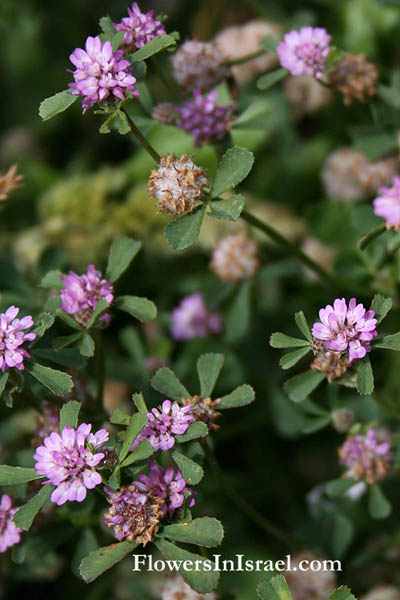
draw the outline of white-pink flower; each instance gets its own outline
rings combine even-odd
[[[278,45],[276,50],[282,67],[286,68],[293,75],[305,75],[312,76],[318,79],[322,78],[325,68],[326,59],[331,49],[329,45],[331,37],[324,28],[315,28],[309,27],[302,27],[299,31],[293,30],[286,34],[283,40]]]
[[[0,368],[3,372],[9,368],[15,367],[19,370],[24,370],[24,365],[23,361],[25,357],[30,358],[29,354],[25,348],[22,348],[22,344],[26,341],[33,341],[36,337],[36,333],[26,333],[23,331],[33,326],[33,321],[31,316],[27,316],[20,319],[16,318],[20,309],[14,306],[10,306],[5,313],[0,313]]]
[[[388,228],[394,228],[397,232],[400,228],[400,176],[394,176],[392,180],[392,186],[388,187],[384,186],[379,189],[379,196],[373,200],[373,207],[375,215],[379,216],[385,219],[387,229]]]
[[[20,540],[22,530],[15,525],[13,521],[13,515],[17,512],[18,508],[12,506],[12,498],[6,494],[1,495],[0,508],[0,553],[6,552],[7,548],[17,544]]]

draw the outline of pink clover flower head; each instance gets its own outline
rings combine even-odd
[[[18,543],[22,537],[20,535],[22,530],[15,525],[13,519],[13,515],[17,512],[18,508],[13,507],[13,502],[11,497],[6,494],[1,495],[0,508],[0,553],[5,552],[9,546],[10,547]]]
[[[93,264],[88,266],[87,274],[79,276],[71,270],[67,276],[61,275],[61,279],[65,287],[60,293],[61,302],[60,306],[65,312],[74,316],[77,322],[84,326],[87,325],[93,312],[96,307],[99,300],[104,299],[110,304],[113,302],[113,282],[103,279],[101,271],[96,270]],[[111,319],[111,315],[106,311],[101,317],[104,322],[108,323]]]
[[[368,484],[372,484],[384,478],[388,471],[391,461],[393,457],[390,444],[386,439],[382,439],[382,435],[375,428],[370,428],[365,434],[349,435],[344,443],[339,449],[339,453],[340,463],[349,468],[345,475],[356,479],[365,478]]]
[[[395,175],[392,179],[392,186],[388,187],[384,186],[379,189],[379,196],[373,200],[373,207],[375,215],[384,218],[388,229],[393,228],[397,231],[400,229],[400,176]]]
[[[338,352],[348,352],[348,356],[350,364],[353,360],[364,358],[371,349],[369,342],[377,336],[376,325],[375,311],[371,310],[366,311],[362,303],[357,304],[356,298],[352,298],[347,307],[346,300],[343,298],[335,300],[333,306],[329,305],[319,310],[319,317],[320,321],[315,322],[312,328],[312,334],[314,338],[323,341],[326,348]]]
[[[84,113],[96,103],[114,97],[120,100],[125,99],[127,90],[136,97],[140,94],[134,86],[136,79],[133,74],[130,62],[123,58],[124,54],[122,50],[113,51],[111,41],[101,42],[100,36],[92,37],[88,36],[84,49],[76,48],[70,56],[70,60],[77,69],[71,72],[75,81],[69,84],[71,94],[83,97],[82,107]]]
[[[20,309],[12,305],[8,308],[6,312],[0,314],[0,368],[2,372],[9,368],[15,367],[19,370],[24,370],[24,358],[30,358],[30,355],[26,349],[21,347],[25,341],[32,341],[36,338],[36,334],[32,332],[26,333],[23,331],[33,326],[33,320],[31,316],[26,316],[21,319],[17,318]]]
[[[128,16],[123,18],[120,23],[113,23],[117,32],[125,31],[122,44],[128,48],[130,52],[143,46],[148,43],[156,37],[160,36],[166,33],[165,29],[160,20],[154,17],[154,9],[144,14],[140,9],[136,1],[128,11]]]
[[[236,109],[236,105],[232,104],[217,105],[218,93],[216,90],[212,90],[207,94],[203,96],[198,88],[193,90],[193,99],[185,101],[182,107],[176,107],[175,110],[179,116],[176,122],[176,126],[185,131],[194,137],[195,146],[199,147],[206,143],[223,139],[230,130],[233,120],[232,114]]]
[[[315,28],[309,26],[301,28],[299,31],[294,30],[287,33],[277,47],[277,52],[281,66],[287,69],[293,75],[306,75],[321,79],[324,73],[326,59],[331,49],[329,45],[331,37],[324,28]]]
[[[44,440],[44,445],[38,447],[34,455],[36,472],[47,477],[45,482],[57,486],[50,498],[52,502],[61,505],[68,501],[82,502],[86,497],[87,489],[92,489],[102,482],[100,474],[96,472],[95,468],[105,456],[103,452],[95,452],[108,441],[109,435],[105,429],[100,429],[95,434],[91,433],[91,424],[82,423],[76,430],[67,424],[61,434],[54,432]]]
[[[172,312],[171,334],[174,339],[181,340],[187,340],[197,338],[204,338],[213,333],[219,333],[222,329],[222,320],[220,314],[216,311],[212,311],[208,310],[203,297],[201,293],[196,293],[184,298],[176,308]]]
[[[194,421],[194,417],[191,411],[192,409],[190,405],[185,406],[181,406],[176,402],[172,402],[169,400],[165,400],[160,408],[153,408],[151,412],[147,413],[148,422],[139,434],[132,446],[130,450],[134,450],[140,441],[145,440],[149,442],[155,451],[161,450],[166,451],[173,447],[175,443],[175,435],[180,435],[186,432],[190,424]]]

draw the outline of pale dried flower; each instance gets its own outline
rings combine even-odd
[[[166,579],[161,592],[161,600],[217,600],[218,596],[213,592],[204,594],[200,594],[193,590],[183,579],[180,575],[176,574]]]
[[[361,597],[360,600],[400,600],[400,592],[399,588],[392,586],[386,585],[382,584],[384,585],[379,585],[370,590],[367,594]]]
[[[312,77],[308,76],[289,76],[284,79],[284,87],[290,104],[293,106],[295,115],[299,117],[316,113],[330,102],[332,95],[329,89],[325,88]]]
[[[214,42],[204,42],[196,40],[188,40],[180,46],[176,53],[172,57],[172,74],[177,83],[188,92],[198,88],[202,93],[216,86],[227,77],[229,71],[228,67],[224,64],[225,56]]]
[[[315,357],[310,366],[312,370],[325,373],[329,382],[332,382],[340,378],[345,374],[349,367],[349,360],[347,356],[339,352],[331,351],[323,351]]]
[[[191,413],[196,421],[204,422],[210,430],[218,430],[219,426],[214,422],[222,415],[216,409],[220,401],[220,399],[213,400],[209,397],[204,398],[200,395],[196,395],[189,398],[182,398],[182,402],[184,406],[189,405],[191,406]]]
[[[175,108],[173,104],[168,102],[162,102],[157,104],[154,108],[152,112],[152,118],[162,123],[169,124],[173,123],[176,117]]]
[[[286,571],[284,575],[293,596],[293,600],[326,600],[333,591],[336,583],[336,577],[333,571],[324,570],[314,571],[310,569],[306,571],[299,569],[300,563],[305,560],[310,562],[314,560],[321,561],[321,558],[310,552],[302,552],[292,557],[291,566],[292,571]],[[292,569],[296,567],[296,572]]]
[[[5,201],[11,192],[21,187],[21,183],[23,179],[23,175],[17,175],[17,164],[15,164],[10,167],[6,173],[0,175],[0,201]]]
[[[243,232],[226,236],[219,240],[214,250],[210,264],[211,268],[218,277],[223,281],[236,282],[254,276],[260,265],[258,244],[255,242]]]
[[[330,75],[330,82],[333,88],[337,90],[343,94],[343,100],[345,105],[351,104],[352,100],[356,99],[362,102],[365,100],[365,96],[372,96],[376,93],[375,84],[378,77],[378,71],[375,65],[366,60],[365,54],[348,54],[337,62],[334,69]]]

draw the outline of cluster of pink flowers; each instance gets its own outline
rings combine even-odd
[[[292,75],[303,75],[312,76],[318,79],[322,78],[325,68],[326,59],[331,49],[329,45],[331,37],[324,28],[315,28],[309,27],[303,27],[298,31],[293,30],[286,34],[283,40],[278,44],[277,49],[278,56],[282,67],[286,68]]]
[[[184,434],[189,427],[190,423],[194,421],[194,417],[191,413],[191,405],[181,407],[177,402],[172,402],[169,400],[165,400],[160,409],[153,408],[151,412],[147,413],[148,422],[142,430],[131,447],[133,451],[141,440],[145,440],[149,442],[155,451],[161,450],[165,451],[173,447],[175,443],[175,435],[179,435]]]
[[[6,494],[3,494],[0,502],[0,553],[5,552],[7,548],[17,544],[20,540],[22,530],[15,525],[12,518],[19,508],[12,508],[12,498]]]
[[[102,273],[91,264],[88,267],[87,274],[79,276],[71,270],[67,276],[61,275],[61,280],[66,288],[60,292],[61,302],[60,306],[65,312],[74,316],[77,322],[84,326],[86,326],[99,300],[104,299],[110,304],[113,300],[113,282],[102,279]],[[111,315],[107,312],[102,314],[102,320],[108,323],[111,319]]]
[[[365,478],[368,484],[372,484],[382,479],[386,476],[391,461],[393,457],[391,450],[390,444],[387,440],[378,439],[378,433],[376,429],[371,428],[363,435],[349,435],[339,451],[340,462],[349,468],[345,476],[352,477],[356,479]]]
[[[394,228],[397,232],[400,228],[400,176],[395,175],[392,180],[392,186],[388,187],[384,186],[379,189],[379,195],[373,202],[374,213],[379,216],[385,219],[387,229],[388,228]]]
[[[216,140],[221,140],[230,131],[233,119],[232,113],[236,110],[236,105],[232,104],[217,105],[218,94],[216,90],[211,90],[207,95],[203,96],[199,89],[194,89],[193,94],[193,99],[185,101],[183,107],[176,107],[175,110],[179,116],[176,122],[176,126],[190,134],[194,137],[196,147],[200,147],[205,143],[209,143]]]
[[[128,90],[134,97],[140,94],[134,86],[136,79],[133,74],[130,62],[125,58],[122,50],[113,51],[110,40],[102,43],[99,36],[93,37],[88,36],[85,45],[85,49],[77,48],[70,54],[70,59],[77,69],[72,72],[75,81],[69,84],[72,94],[83,97],[82,107],[84,112],[96,103],[114,97],[121,100],[125,98]]]
[[[109,435],[105,429],[98,430],[95,434],[91,433],[91,424],[82,423],[76,430],[67,424],[64,428],[61,435],[55,432],[51,433],[44,441],[44,445],[38,447],[34,455],[36,472],[47,477],[46,483],[50,483],[57,486],[51,496],[51,501],[61,505],[68,501],[76,501],[81,502],[86,498],[87,490],[95,487],[102,482],[102,478],[94,469],[104,457],[104,452],[94,452],[108,441]]]
[[[350,364],[353,360],[363,358],[371,350],[370,341],[377,336],[376,325],[375,311],[371,310],[366,311],[362,303],[357,304],[356,299],[352,298],[347,307],[346,300],[343,298],[334,300],[333,308],[330,304],[319,310],[320,322],[315,322],[312,328],[312,334],[315,339],[323,341],[326,348],[337,352],[343,352],[348,351],[348,356]]]
[[[166,33],[165,29],[160,20],[154,17],[154,9],[144,14],[140,9],[136,1],[128,11],[128,17],[123,17],[120,23],[113,23],[117,32],[124,31],[124,37],[121,43],[131,51],[140,48],[155,38]]]
[[[33,341],[36,337],[36,333],[24,333],[24,330],[28,329],[33,326],[33,321],[31,316],[27,316],[20,319],[16,318],[20,309],[14,306],[10,306],[5,313],[0,313],[0,368],[2,372],[9,368],[15,367],[19,370],[24,370],[24,365],[23,361],[25,357],[30,358],[30,356],[26,349],[21,347],[25,341]]]
[[[197,338],[203,338],[212,333],[219,333],[222,329],[222,320],[220,314],[216,311],[208,310],[203,297],[200,293],[196,293],[184,298],[177,307],[173,310],[172,315],[171,333],[173,338],[180,340],[187,340]]]

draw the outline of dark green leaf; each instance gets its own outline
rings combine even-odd
[[[197,369],[200,382],[200,393],[203,398],[209,397],[212,393],[224,362],[224,354],[203,354],[198,360],[197,365]]]
[[[31,361],[26,363],[26,369],[29,374],[42,384],[52,391],[56,395],[63,396],[69,393],[73,386],[73,381],[70,375],[61,371],[56,370]]]
[[[9,376],[9,371],[5,371],[0,377],[0,397],[1,397],[5,389]]]
[[[174,37],[167,34],[163,34],[163,35],[156,37],[147,44],[129,56],[129,58],[132,64],[136,63],[140,61],[145,60],[150,57],[165,49],[176,45],[176,41]]]
[[[368,355],[359,362],[357,373],[357,388],[358,392],[362,395],[371,395],[374,390],[374,378],[372,369],[370,361]]]
[[[116,31],[110,16],[106,16],[102,17],[99,22],[99,25],[102,31],[107,37],[108,40],[111,40],[114,35],[115,35]]]
[[[309,341],[303,339],[291,337],[282,333],[278,332],[272,334],[269,342],[272,347],[277,348],[283,348],[302,347],[309,346]]]
[[[248,331],[250,324],[251,300],[251,282],[247,280],[243,280],[237,290],[227,314],[225,321],[226,339],[228,343],[232,343],[241,339]]]
[[[184,398],[189,398],[192,396],[179,380],[173,371],[166,367],[162,367],[156,372],[151,381],[152,387],[164,395],[173,400],[181,401]]]
[[[116,109],[101,125],[99,129],[99,133],[104,134],[108,134],[115,130],[121,135],[125,135],[131,132],[131,130],[126,114],[122,111]],[[120,36],[120,34],[117,35]]]
[[[191,212],[187,214],[185,214],[168,224],[165,229],[166,238],[171,247],[177,250],[182,250],[194,244],[197,240],[199,236],[202,222],[205,214],[206,206],[203,204]]]
[[[293,351],[286,354],[280,359],[279,364],[283,370],[289,369],[299,362],[299,361],[311,351],[310,347],[303,348],[299,348]]]
[[[116,33],[115,34],[110,41],[111,41],[112,48],[114,52],[119,48],[123,38],[125,34],[125,31],[120,31]]]
[[[317,371],[310,370],[293,377],[284,383],[284,388],[290,399],[295,402],[300,402],[307,398],[325,378],[325,374]]]
[[[130,422],[127,429],[125,438],[122,445],[120,452],[119,457],[121,463],[126,457],[128,453],[131,446],[140,432],[146,424],[148,420],[146,416],[139,413],[135,413],[131,418]]]
[[[330,424],[331,420],[330,415],[309,419],[307,420],[305,424],[302,428],[302,433],[307,434],[311,434],[324,428]]]
[[[70,425],[73,429],[77,427],[78,419],[81,406],[81,402],[75,401],[70,401],[64,404],[60,412],[60,422],[59,429],[61,434],[66,425]]]
[[[75,548],[72,558],[71,563],[71,567],[72,571],[76,577],[80,578],[79,566],[82,560],[91,552],[96,550],[99,546],[96,537],[91,529],[85,528]]]
[[[204,475],[204,472],[201,466],[191,459],[187,457],[179,452],[175,450],[172,454],[173,459],[179,468],[182,474],[184,479],[191,485],[196,485],[200,482]]]
[[[211,209],[209,216],[219,219],[222,219],[234,221],[238,219],[241,213],[244,208],[244,197],[240,194],[236,194],[227,199],[218,199],[211,201],[210,205]]]
[[[78,97],[77,95],[73,95],[68,91],[62,91],[42,101],[39,107],[39,114],[43,121],[48,120],[59,114],[63,112],[67,109],[76,101]]]
[[[223,396],[218,404],[218,409],[224,409],[235,408],[247,405],[254,401],[255,395],[253,388],[247,384],[243,384],[227,395]]]
[[[149,457],[153,454],[154,450],[150,443],[143,439],[136,447],[133,452],[129,453],[125,460],[122,462],[121,467],[125,467],[131,464],[145,459]]]
[[[329,596],[328,600],[356,600],[355,596],[351,593],[350,589],[344,586],[341,586],[336,590]]]
[[[346,551],[352,540],[354,535],[354,526],[350,520],[342,514],[336,513],[333,517],[331,537],[331,544],[332,554],[334,558],[341,558]]]
[[[121,476],[120,467],[118,464],[114,469],[110,477],[109,478],[108,483],[109,487],[110,487],[115,490],[119,489],[121,485]]]
[[[123,237],[118,237],[114,239],[109,252],[108,261],[106,272],[106,278],[115,282],[124,273],[141,248],[142,243],[125,236]]]
[[[146,298],[134,296],[126,295],[124,296],[119,296],[114,303],[116,307],[133,316],[143,323],[146,323],[153,320],[157,315],[157,309],[154,303]]]
[[[55,487],[55,485],[45,484],[36,495],[31,498],[28,502],[18,509],[13,518],[14,522],[17,526],[25,531],[29,530],[35,518],[40,511],[48,502]]]
[[[41,348],[31,351],[32,357],[42,360],[47,360],[68,368],[82,368],[85,364],[86,360],[82,356],[76,348],[66,348],[57,352],[49,348]]]
[[[179,542],[195,544],[201,546],[210,548],[219,546],[222,542],[224,535],[224,530],[222,524],[215,518],[204,517],[195,519],[191,521],[177,524],[167,525],[163,530],[163,534],[170,539]]]
[[[311,331],[306,318],[303,312],[304,311],[300,311],[295,314],[295,320],[296,324],[299,329],[303,334],[308,341],[311,342],[312,340],[312,336]]]
[[[244,148],[234,146],[225,153],[218,167],[214,182],[213,183],[211,193],[212,198],[215,198],[228,190],[233,188],[246,178],[252,168],[254,161],[254,156],[251,152]]]
[[[373,299],[371,305],[371,309],[375,311],[378,322],[379,324],[387,315],[392,307],[392,299],[384,296],[380,294],[376,294]]]
[[[38,475],[34,468],[26,468],[10,466],[2,464],[0,466],[0,485],[14,485],[31,481],[42,478],[44,477],[42,475]]]
[[[88,334],[84,334],[82,338],[81,342],[79,346],[79,350],[82,355],[86,357],[91,357],[94,355],[95,351],[95,343],[92,337]]]
[[[326,484],[326,491],[327,495],[333,498],[343,495],[350,488],[355,485],[356,481],[351,478],[339,478],[341,479],[332,480]]]
[[[95,308],[89,320],[86,328],[89,330],[96,323],[99,318],[107,309],[110,306],[108,302],[104,299],[100,299],[97,303]]]
[[[62,309],[58,308],[56,311],[56,315],[59,317],[72,328],[79,331],[82,331],[82,328],[80,324],[72,317],[69,314],[65,313]]]
[[[289,73],[287,69],[283,68],[279,68],[274,71],[267,73],[260,77],[257,81],[257,86],[259,90],[266,90],[273,86],[276,83],[280,81],[286,77]]]
[[[41,312],[35,322],[36,326],[33,328],[32,332],[36,334],[37,339],[43,336],[46,331],[53,325],[55,320],[55,316],[51,314],[46,312]]]
[[[61,279],[62,272],[59,270],[51,270],[43,277],[40,284],[42,287],[62,289],[64,285]]]
[[[183,443],[204,437],[208,435],[208,430],[207,425],[203,422],[196,422],[191,424],[185,434],[175,436],[177,443]]]
[[[373,484],[375,485],[370,486],[369,492],[368,503],[369,512],[371,516],[375,519],[382,519],[387,518],[390,514],[392,509],[391,505],[383,493],[382,488],[377,484]]]
[[[388,335],[384,337],[380,340],[378,342],[374,343],[374,348],[380,348],[392,350],[396,351],[400,351],[400,332],[399,332],[392,335]]]
[[[51,343],[53,349],[57,352],[81,340],[82,338],[82,332],[77,333],[66,336],[59,336],[53,339]]]
[[[257,587],[257,592],[259,597],[263,600],[292,600],[292,596],[289,589],[285,578],[281,575],[276,575],[278,576],[273,577],[268,581],[264,581],[260,583]]]
[[[115,543],[105,547],[100,548],[92,552],[82,560],[79,570],[83,580],[87,583],[94,581],[98,577],[117,563],[128,554],[133,552],[137,545],[135,542],[124,541],[119,543]]]

